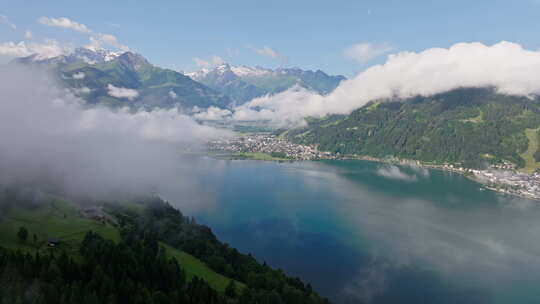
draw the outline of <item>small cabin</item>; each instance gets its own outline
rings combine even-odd
[[[60,245],[60,240],[56,238],[49,238],[48,241],[48,246],[51,247],[56,247]]]

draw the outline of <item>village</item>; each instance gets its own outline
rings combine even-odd
[[[315,146],[311,146],[292,143],[286,140],[280,138],[272,134],[259,133],[249,135],[217,140],[209,142],[208,145],[210,151],[216,151],[225,152],[233,154],[242,153],[262,153],[279,156],[280,158],[294,160],[336,159],[336,157],[331,153],[318,151]]]
[[[466,168],[450,165],[444,165],[443,169],[462,173],[485,185],[487,189],[537,200],[540,200],[540,174],[538,173],[529,174],[521,172],[515,169],[513,165],[509,164],[505,164],[503,165],[496,165],[484,170]]]

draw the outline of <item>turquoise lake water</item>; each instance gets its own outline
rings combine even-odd
[[[200,195],[192,194],[195,207],[191,212],[199,222],[209,225],[220,239],[246,253],[250,252],[258,259],[312,284],[315,289],[337,303],[540,303],[540,202],[497,194],[462,176],[447,172],[410,167],[399,167],[364,161],[325,161],[288,163],[203,159],[192,173],[192,181]]]

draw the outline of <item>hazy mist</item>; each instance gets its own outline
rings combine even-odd
[[[189,177],[190,163],[180,156],[179,146],[197,146],[205,140],[218,136],[228,136],[227,132],[201,125],[176,110],[156,110],[149,112],[130,112],[127,108],[114,110],[104,107],[88,107],[66,90],[59,88],[51,75],[44,71],[20,66],[11,65],[0,68],[0,183],[51,183],[62,187],[63,191],[75,194],[100,196],[113,192],[136,193],[154,191],[161,193],[169,193],[171,198],[188,197],[184,190],[194,190]]]

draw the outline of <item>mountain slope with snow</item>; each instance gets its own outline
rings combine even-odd
[[[345,77],[341,76],[331,76],[319,70],[315,71],[303,70],[296,68],[280,68],[273,70],[259,67],[237,66],[232,66],[226,63],[217,66],[211,69],[206,68],[186,75],[228,96],[238,104],[242,104],[254,98],[264,95],[282,92],[295,86],[299,86],[311,90],[320,94],[327,94],[334,90]]]
[[[76,95],[84,99],[90,104],[102,104],[112,106],[127,106],[135,108],[151,108],[155,107],[168,108],[177,106],[189,110],[196,106],[200,108],[206,108],[211,106],[225,108],[229,106],[231,101],[228,97],[182,74],[172,70],[159,68],[151,64],[141,55],[130,52],[116,52],[78,48],[69,54],[43,59],[38,54],[14,60],[20,64],[29,64],[53,69],[61,83]]]

